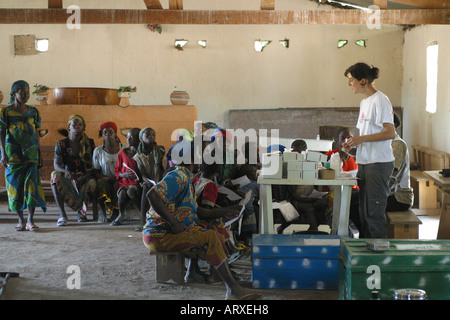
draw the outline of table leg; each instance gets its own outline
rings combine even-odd
[[[259,233],[264,235],[265,231],[265,227],[266,223],[265,219],[266,207],[265,209],[266,197],[266,185],[261,184],[259,188],[260,188],[259,210]]]
[[[260,184],[260,204],[259,215],[260,227],[259,225],[260,234],[267,234],[274,233],[273,217],[272,200],[272,190],[271,185],[266,185]]]
[[[450,197],[448,193],[444,192],[442,192],[442,201],[440,217],[439,226],[438,228],[437,239],[450,239],[450,211],[447,207],[447,202],[450,201]]]
[[[348,186],[335,186],[334,190],[333,213],[331,230],[331,234],[343,236],[348,235],[349,216],[351,196],[352,186]]]

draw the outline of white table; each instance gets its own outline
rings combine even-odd
[[[262,234],[271,234],[275,233],[274,228],[272,202],[272,185],[318,185],[335,186],[334,191],[333,213],[331,230],[331,234],[336,235],[348,235],[349,214],[352,186],[357,184],[356,179],[340,179],[338,178],[333,180],[317,179],[277,179],[263,178],[259,175],[258,179],[258,183],[260,186],[260,208],[259,212],[260,228],[259,232]]]

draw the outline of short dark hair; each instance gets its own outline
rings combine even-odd
[[[358,80],[359,81],[364,78],[365,79],[371,84],[373,81],[379,77],[379,69],[376,67],[372,66],[372,67],[363,62],[359,62],[347,68],[344,74],[346,77],[348,73],[351,73],[352,77]]]
[[[291,145],[291,148],[294,149],[306,150],[307,149],[307,145],[305,141],[301,139],[296,139],[298,140],[294,140]]]
[[[401,121],[399,116],[395,113],[393,114],[394,126],[396,128],[397,128],[401,126]]]

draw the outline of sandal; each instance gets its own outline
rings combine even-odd
[[[79,211],[78,214],[78,222],[87,222],[88,220],[85,214],[82,214],[84,213]]]
[[[15,228],[16,231],[25,231],[26,229],[26,225],[24,224],[20,224],[20,223],[16,225]]]
[[[29,231],[38,231],[39,229],[40,228],[33,223],[29,224],[26,225],[26,230]]]
[[[67,219],[63,217],[60,217],[57,221],[57,225],[58,227],[61,226],[67,226]]]

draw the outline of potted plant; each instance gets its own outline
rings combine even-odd
[[[36,100],[40,102],[41,105],[46,105],[47,103],[47,90],[50,88],[46,86],[41,84],[35,84],[34,86],[35,90],[32,93],[36,95]]]
[[[116,90],[120,98],[119,106],[123,107],[127,107],[130,105],[129,100],[130,97],[132,92],[136,92],[137,90],[137,88],[136,87],[126,86],[122,86],[117,89]]]
[[[132,92],[136,92],[137,90],[137,88],[136,87],[126,86],[122,86],[117,89],[116,90],[120,98],[121,97],[125,97],[129,98],[130,97]]]

